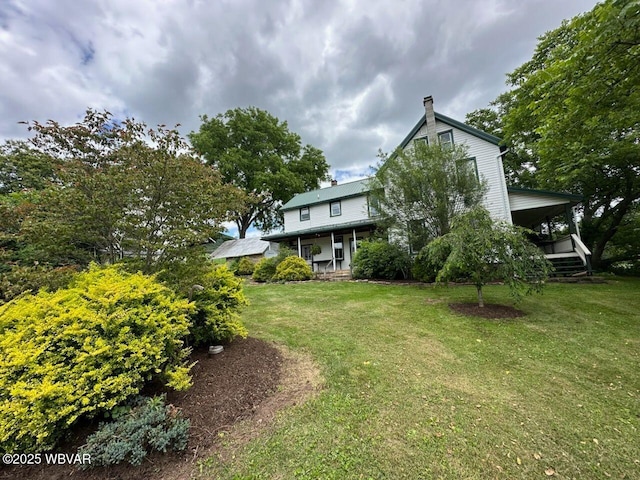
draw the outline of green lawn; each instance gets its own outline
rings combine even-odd
[[[205,478],[423,478],[476,479],[499,478],[574,478],[579,479],[640,478],[640,280],[612,280],[607,284],[548,284],[543,295],[527,297],[518,307],[528,315],[514,320],[487,320],[453,314],[446,305],[450,301],[475,301],[475,288],[384,285],[361,283],[311,283],[246,286],[251,305],[242,316],[252,335],[310,354],[322,370],[326,388],[306,404],[288,409],[280,415],[274,425],[223,464],[213,457],[202,466]],[[512,304],[506,287],[490,286],[485,291],[486,302]]]

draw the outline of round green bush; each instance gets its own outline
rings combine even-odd
[[[312,275],[311,269],[305,260],[296,256],[289,256],[282,261],[277,267],[274,279],[281,281],[302,281],[311,279]]]
[[[254,271],[252,277],[254,281],[261,282],[268,282],[272,280],[276,272],[277,260],[274,256],[274,258],[262,258],[255,266]]]
[[[42,291],[35,295],[23,295],[0,307],[0,451],[22,453],[52,449],[62,435],[81,417],[107,412],[139,392],[147,380],[156,376],[175,389],[189,388],[189,367],[182,366],[189,352],[184,348],[182,339],[187,336],[193,305],[150,277],[139,273],[129,274],[115,266],[100,268],[94,265],[87,271],[77,275],[69,287],[52,292]]]
[[[238,262],[237,266],[235,270],[236,274],[241,275],[252,275],[254,271],[255,265],[250,259],[246,257],[242,257]]]
[[[409,256],[405,249],[398,245],[389,243],[383,240],[364,241],[358,249],[353,262],[353,278],[383,279],[389,279],[406,278],[411,265],[411,261]]]

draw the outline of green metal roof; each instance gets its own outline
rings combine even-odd
[[[355,228],[373,226],[377,224],[376,219],[367,219],[331,225],[327,225],[295,231],[282,233],[278,233],[262,236],[261,239],[269,241],[272,240],[282,240],[288,238],[294,238],[300,236],[300,237],[314,234],[327,233],[333,231],[349,230]]]
[[[441,122],[482,139],[499,146],[502,141],[500,138],[483,131],[475,128],[439,113],[435,112],[435,120]],[[426,121],[425,115],[422,116],[411,131],[409,133],[403,140],[399,146],[399,148],[405,148]]]
[[[285,211],[315,204],[324,203],[344,198],[362,195],[372,190],[369,185],[370,178],[355,181],[315,190],[298,194],[279,209]]]

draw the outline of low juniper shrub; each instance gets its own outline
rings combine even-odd
[[[130,410],[109,423],[103,423],[96,432],[88,437],[87,443],[79,449],[79,453],[90,455],[91,463],[80,465],[84,469],[99,466],[106,466],[118,464],[125,461],[133,465],[140,465],[147,454],[154,451],[165,452],[169,450],[180,451],[184,450],[187,446],[190,421],[182,417],[181,411],[171,405],[165,405],[165,395],[153,397],[136,397]]]

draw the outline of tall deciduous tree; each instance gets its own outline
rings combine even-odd
[[[193,146],[206,160],[208,164],[214,166],[221,172],[223,180],[240,188],[245,192],[245,207],[235,212],[235,221],[238,227],[240,238],[244,238],[249,227],[253,225],[266,232],[282,225],[282,219],[276,209],[296,194],[318,188],[321,181],[327,178],[328,166],[321,150],[309,145],[302,147],[299,135],[289,131],[287,123],[258,108],[251,107],[230,110],[213,118],[202,115],[202,124],[198,132],[191,132],[188,136]]]
[[[524,229],[502,222],[494,222],[485,208],[477,207],[455,219],[453,228],[448,234],[433,241],[423,251],[433,264],[443,265],[435,278],[440,283],[467,277],[476,286],[479,306],[484,307],[482,287],[489,282],[499,280],[507,283],[514,298],[518,299],[524,294],[529,294],[540,290],[552,267],[541,250],[527,240]]]
[[[169,262],[184,257],[192,246],[202,242],[219,230],[229,208],[237,208],[238,196],[232,187],[224,185],[217,171],[193,156],[188,146],[176,130],[163,128],[150,129],[144,124],[130,119],[115,121],[109,113],[90,110],[82,122],[67,128],[51,121],[44,124],[35,122],[28,128],[36,132],[32,142],[40,152],[58,158],[60,166],[58,172],[59,184],[44,191],[40,197],[39,206],[23,227],[25,236],[32,244],[39,245],[49,258],[85,263],[90,260],[116,261],[126,253],[140,260],[143,271],[150,272]]]
[[[640,2],[636,0],[606,0],[589,12],[574,18],[541,37],[533,58],[508,76],[508,82],[513,88],[500,100],[504,111],[504,132],[507,143],[530,153],[536,170],[537,187],[578,192],[585,196],[583,236],[592,249],[593,266],[600,265],[606,246],[640,200],[640,59]]]
[[[384,225],[390,228],[409,233],[410,244],[414,250],[418,250],[431,240],[449,232],[453,217],[481,202],[486,189],[485,183],[477,177],[475,165],[470,161],[467,149],[461,145],[430,145],[420,142],[407,149],[397,151],[388,158],[381,153],[382,160],[375,176],[373,194]]]

